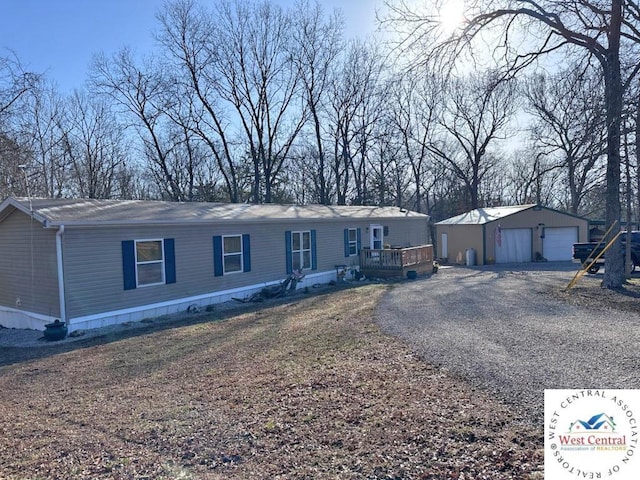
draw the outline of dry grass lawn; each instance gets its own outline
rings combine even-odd
[[[382,334],[371,317],[385,285],[369,285],[312,296],[298,296],[219,320],[215,313],[202,314],[198,321],[97,343],[93,346],[0,367],[0,479],[323,479],[542,479],[542,430],[524,424],[513,409],[424,363],[399,341]]]

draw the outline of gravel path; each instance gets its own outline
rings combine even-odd
[[[436,276],[396,285],[378,307],[377,317],[384,331],[403,338],[427,361],[471,381],[474,385],[488,390],[507,402],[536,424],[541,424],[543,416],[543,391],[552,388],[640,388],[640,353],[638,347],[640,339],[640,315],[606,308],[589,308],[568,303],[555,294],[567,285],[575,273],[575,265],[567,263],[520,266],[463,268],[442,268]],[[584,278],[582,282],[597,282],[596,277]]]

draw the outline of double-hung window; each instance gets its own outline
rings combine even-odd
[[[135,244],[136,283],[138,287],[143,286],[162,284],[165,283],[164,252],[163,240],[137,240]]]
[[[291,273],[295,270],[305,269],[314,270],[318,268],[317,263],[318,263],[316,247],[316,230],[312,229],[307,231],[285,231],[286,263],[286,267],[287,273]]]
[[[127,240],[121,241],[124,290],[131,290],[141,287],[176,283],[176,273],[175,242],[173,238],[159,239]]]
[[[248,234],[235,234],[233,235],[222,235],[213,237],[214,273],[215,276],[222,276],[233,273],[250,272],[251,268],[250,237]]]
[[[232,236],[223,236],[223,260],[224,274],[226,274],[243,271],[243,258],[242,239],[242,235],[234,235]]]
[[[292,258],[292,266],[294,270],[305,269],[310,269],[312,266],[312,256],[311,235],[311,231],[303,231],[299,232],[291,232],[292,238],[292,244],[291,248]]]
[[[345,238],[345,256],[354,256],[358,254],[358,229],[354,228],[346,229]]]

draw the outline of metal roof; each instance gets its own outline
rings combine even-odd
[[[481,225],[487,223],[539,206],[535,204],[529,204],[527,205],[511,206],[495,207],[479,208],[463,214],[446,219],[436,223],[436,225],[464,225]]]
[[[367,219],[376,220],[413,217],[428,219],[427,215],[394,207],[348,206],[253,204],[237,204],[190,202],[176,202],[129,200],[63,199],[32,199],[8,197],[0,206],[0,220],[13,207],[35,218],[46,226],[72,225],[85,226],[99,225],[150,224],[178,224],[201,223],[236,222],[240,221],[259,222],[306,219],[315,221],[337,219]]]

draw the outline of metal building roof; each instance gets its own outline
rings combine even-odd
[[[464,225],[481,225],[487,223],[539,206],[535,204],[529,204],[526,205],[479,208],[460,215],[449,218],[436,223],[436,225]]]
[[[261,222],[302,219],[312,220],[351,219],[367,219],[376,220],[413,217],[428,219],[427,215],[394,207],[348,206],[253,204],[236,204],[193,202],[174,202],[131,200],[61,199],[32,199],[8,197],[0,206],[0,221],[9,209],[15,208],[34,217],[46,226],[79,225],[171,224],[227,222],[240,221]]]

